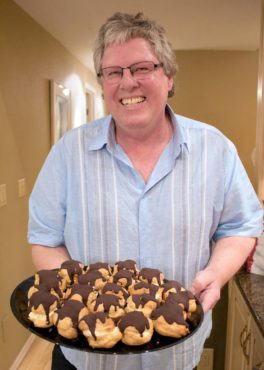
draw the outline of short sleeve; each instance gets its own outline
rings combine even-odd
[[[233,144],[229,142],[228,150],[224,159],[225,186],[224,201],[223,207],[218,226],[213,238],[215,240],[223,237],[232,236],[237,236],[258,237],[262,231],[262,221],[263,213],[262,208],[241,161]]]
[[[264,233],[262,233],[262,235],[258,238],[254,252],[252,255],[252,264],[250,270],[250,272],[260,275],[264,275]]]
[[[67,174],[65,156],[62,139],[56,144],[55,144],[48,155],[46,160],[38,176],[29,199],[29,213],[28,236],[28,240],[30,244],[38,244],[52,247],[64,244],[64,231],[66,212],[66,201],[67,191],[66,178]]]

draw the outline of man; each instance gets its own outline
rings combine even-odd
[[[88,369],[118,369],[191,370],[198,364],[205,340],[211,331],[211,310],[219,298],[221,288],[241,266],[251,251],[262,228],[262,210],[232,143],[213,127],[174,114],[167,104],[167,99],[173,92],[176,68],[173,53],[163,28],[141,14],[135,15],[116,13],[99,30],[94,55],[95,68],[102,87],[106,106],[112,115],[68,132],[52,149],[37,180],[30,199],[29,241],[32,245],[32,257],[37,269],[55,268],[69,258],[80,260],[86,264],[98,261],[112,262],[134,258],[139,266],[159,268],[170,279],[176,279],[199,296],[206,314],[201,328],[191,338],[176,346],[165,350],[141,355],[113,356],[90,354],[62,348],[65,359],[56,347],[54,354],[53,369],[59,369],[59,361],[67,361],[69,368]]]

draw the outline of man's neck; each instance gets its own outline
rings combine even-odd
[[[149,178],[163,151],[169,142],[173,134],[173,127],[168,116],[163,124],[154,131],[149,133],[137,130],[131,133],[123,132],[117,128],[116,131],[116,139],[117,143],[121,146],[128,156],[133,164],[136,170],[140,173],[146,183]]]

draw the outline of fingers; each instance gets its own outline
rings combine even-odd
[[[215,278],[213,272],[210,270],[203,270],[199,272],[198,272],[194,280],[193,281],[191,286],[190,289],[191,290],[193,294],[198,295],[205,290],[207,286],[214,282]]]
[[[205,313],[212,309],[220,298],[220,285],[217,281],[214,272],[208,269],[209,270],[204,270],[199,272],[196,276],[192,283],[191,287],[189,289],[199,300],[203,307]]]
[[[205,290],[200,294],[199,299],[199,300],[202,305],[205,314],[207,312],[214,307],[220,298],[220,290],[212,287]]]
[[[205,287],[202,281],[201,281],[197,278],[195,278],[192,283],[192,284],[189,289],[195,296],[199,296],[202,291],[203,291]]]

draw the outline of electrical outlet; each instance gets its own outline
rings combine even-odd
[[[213,360],[214,350],[211,348],[204,348],[203,352],[202,353],[200,361],[198,365],[197,370],[213,370]]]
[[[26,182],[25,178],[22,178],[18,180],[18,196],[20,197],[24,197],[26,194]]]
[[[9,319],[9,315],[8,314],[4,314],[1,318],[1,339],[4,344],[7,340],[7,327],[6,327],[8,319]]]
[[[1,184],[0,187],[0,207],[5,206],[7,203],[6,185],[7,184]]]

